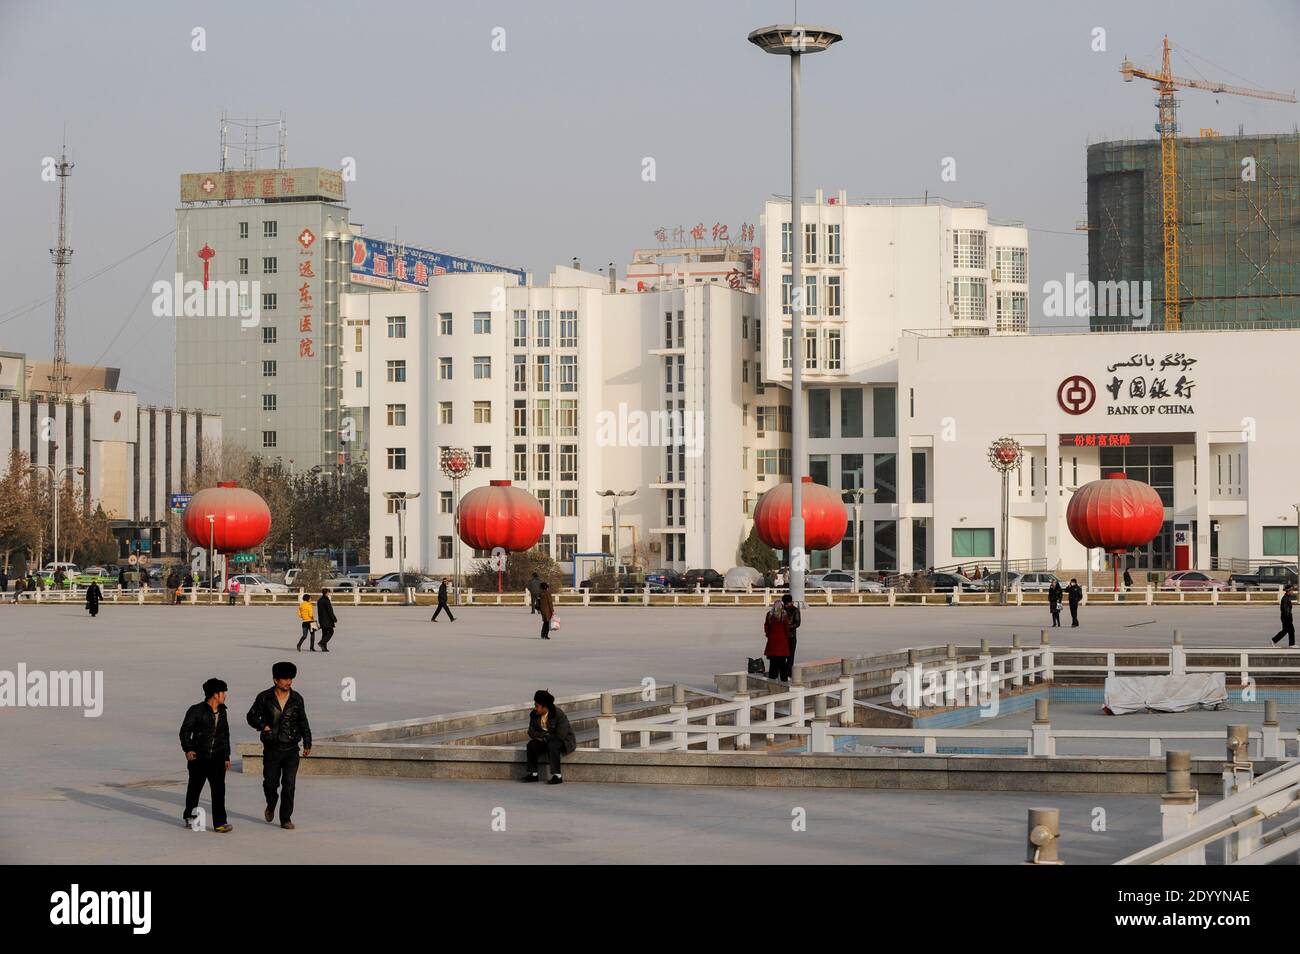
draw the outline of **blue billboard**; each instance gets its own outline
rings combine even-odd
[[[525,280],[525,272],[520,269],[482,262],[371,238],[358,237],[353,239],[351,264],[351,277],[354,282],[382,287],[405,286],[412,288],[428,287],[429,277],[443,274],[500,272],[516,275],[521,285]]]

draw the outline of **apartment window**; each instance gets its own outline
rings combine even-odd
[[[543,515],[547,517],[551,516],[551,493],[549,489],[539,489],[534,493],[537,499],[542,508]],[[543,552],[549,552],[549,538],[544,535],[538,545]]]
[[[783,314],[792,314],[792,305],[791,301],[793,285],[793,275],[782,275],[782,290],[781,294],[782,310]]]
[[[742,315],[742,340],[748,340],[749,336],[749,317]]]
[[[238,259],[238,273],[241,275],[247,275],[249,271],[249,259],[246,257],[242,257]]]
[[[263,343],[269,345],[277,343],[277,328],[273,326],[265,326],[262,330]]]
[[[817,260],[817,225],[814,223],[804,223],[804,261],[808,264],[815,264]]]
[[[556,552],[555,559],[559,562],[569,562],[573,560],[577,544],[577,534],[556,534]]]
[[[986,558],[994,556],[994,528],[953,528],[952,533],[952,555],[954,559]]]
[[[995,252],[995,270],[994,281],[999,283],[1022,284],[1027,284],[1027,249],[1011,247],[998,247]]]
[[[474,312],[472,318],[473,333],[477,335],[485,335],[491,333],[491,316],[490,312]]]
[[[386,405],[387,421],[388,426],[406,426],[406,405],[404,404],[390,404]]]
[[[473,359],[473,376],[475,380],[487,380],[491,378],[491,360],[490,356],[475,356]]]
[[[912,503],[928,503],[927,455],[925,451],[913,450],[912,455]]]
[[[762,340],[761,319],[756,317],[754,321],[755,351],[762,351]]]
[[[876,387],[872,389],[873,399],[873,437],[896,437],[896,388],[890,387]]]
[[[577,348],[578,344],[578,319],[576,311],[560,311],[559,347]]]
[[[445,514],[449,514],[453,513],[453,504],[454,506],[452,491],[439,491],[438,498],[439,513]]]
[[[354,330],[354,352],[360,353],[363,349],[363,333],[362,328],[358,326]]]
[[[549,310],[538,310],[535,314],[535,348],[548,348],[552,345],[550,341],[551,333],[550,329],[551,325]]]
[[[985,321],[987,317],[987,303],[986,280],[982,278],[956,277],[953,281],[953,319],[959,321]]]
[[[761,395],[765,394],[765,385],[763,380],[761,363],[755,362],[754,378],[756,383],[756,394]]]
[[[277,362],[274,360],[264,360],[262,363],[262,373],[263,377],[273,377],[277,376]]]
[[[786,328],[782,330],[782,365],[783,369],[791,369],[792,365],[792,329]]]
[[[671,348],[673,345],[673,332],[674,328],[673,321],[673,313],[669,311],[665,313],[664,342],[664,348]]]
[[[777,412],[777,407],[768,405],[758,405],[756,408],[756,428],[759,436],[763,436],[769,430],[775,431],[778,425]]]
[[[953,266],[959,268],[985,269],[987,265],[986,246],[986,232],[977,230],[953,230]]]
[[[781,259],[782,263],[790,263],[792,260],[792,222],[783,222],[781,228]]]
[[[676,388],[679,393],[685,390],[685,355],[678,355],[676,359],[677,367],[677,383]]]
[[[818,314],[818,277],[815,275],[805,275],[805,294],[802,306],[804,315],[815,316]]]
[[[490,445],[476,445],[473,449],[474,458],[476,467],[481,468],[490,468],[492,465],[492,451]]]
[[[405,316],[387,316],[387,336],[390,338],[406,338],[406,320]]]
[[[453,380],[453,359],[449,356],[444,356],[439,358],[439,380]]]
[[[479,401],[475,400],[473,404],[474,424],[490,424],[492,417],[490,401]]]
[[[1297,550],[1297,528],[1286,526],[1264,526],[1263,531],[1263,556],[1295,557]]]
[[[438,558],[442,560],[449,560],[453,559],[453,548],[454,544],[452,536],[438,536]],[[391,553],[387,554],[391,557]]]
[[[560,437],[576,437],[578,433],[578,413],[576,400],[567,399],[560,401],[558,427]]]
[[[788,476],[791,472],[791,454],[790,449],[758,449],[756,454],[757,472],[760,476],[773,476],[778,477],[784,475]]]
[[[540,355],[536,357],[535,374],[535,390],[541,392],[549,392],[551,388],[550,365],[550,358],[546,355]]]
[[[363,372],[359,370],[355,372],[355,386],[359,388],[363,387]]]
[[[842,367],[841,331],[837,330],[826,330],[826,371],[840,371]]]
[[[403,498],[386,498],[386,512],[390,515],[395,515],[401,512],[406,512],[407,508],[407,500]]]
[[[262,445],[264,449],[274,449],[277,445],[277,432],[272,430],[262,432]]]
[[[514,400],[512,410],[512,436],[521,437],[527,435],[527,404],[525,400]]]
[[[263,257],[263,274],[276,274],[278,270],[278,263],[276,257]]]
[[[396,448],[387,448],[386,452],[387,460],[387,466],[389,470],[406,470],[406,450],[403,446]]]
[[[839,392],[840,398],[840,438],[861,438],[863,434],[863,388],[841,388]]]
[[[278,235],[278,225],[276,221],[265,221],[263,225],[264,238],[276,238]]]
[[[549,399],[535,401],[534,413],[535,435],[541,437],[551,437],[551,403]]]
[[[671,356],[665,356],[664,361],[666,375],[665,388],[666,392],[671,393],[674,389],[674,370],[675,364]]]
[[[249,223],[245,221],[239,223],[239,239],[247,239],[249,236]]]
[[[535,481],[549,481],[551,477],[551,449],[549,444],[537,444],[534,449],[534,461]]]
[[[277,410],[277,395],[273,394],[262,394],[262,409],[266,412],[272,412]]]
[[[276,293],[262,293],[262,310],[265,311],[277,310],[278,297]]]
[[[805,370],[815,370],[818,365],[818,336],[816,328],[809,328],[804,330],[803,336],[804,340],[803,353]]]
[[[838,318],[842,316],[841,295],[841,277],[837,275],[826,277],[826,316]]]
[[[749,421],[749,404],[742,404],[742,427],[748,427]]]
[[[385,536],[384,550],[386,558],[392,558],[394,549],[394,538],[391,536]]]
[[[872,500],[877,503],[897,503],[897,457],[894,453],[874,454],[874,477],[876,492]]]
[[[559,391],[564,392],[575,392],[577,388],[577,355],[561,355],[559,361]]]
[[[831,390],[827,388],[812,388],[807,391],[808,403],[808,434],[810,438],[831,438]]]
[[[841,265],[841,226],[837,224],[827,224],[826,229],[826,263],[832,265]]]
[[[684,327],[685,323],[684,314],[684,310],[678,310],[676,314],[676,347],[680,348],[684,347],[685,341]]]
[[[577,491],[570,489],[561,489],[559,492],[559,516],[563,517],[567,516],[572,517],[578,516],[578,508]]]
[[[513,346],[517,348],[523,348],[527,346],[527,314],[526,310],[518,309],[513,312]]]
[[[526,355],[512,355],[513,377],[513,390],[517,392],[527,391],[527,384]]]
[[[1004,332],[1027,332],[1027,293],[1016,291],[997,291],[996,296],[996,330]]]
[[[442,401],[438,403],[439,415],[439,425],[451,425],[453,422],[453,402],[449,401]]]
[[[387,381],[391,383],[404,383],[406,380],[406,364],[405,360],[388,360],[386,363]]]
[[[559,451],[559,480],[564,481],[577,481],[578,453],[577,445],[571,444],[561,444]]]
[[[439,313],[439,334],[445,336],[451,336],[453,333],[453,313]]]
[[[513,467],[513,480],[517,482],[527,482],[527,467],[528,449],[526,444],[515,444],[513,447],[512,459]]]
[[[841,462],[841,478],[842,498],[847,502],[853,502],[853,497],[846,492],[863,488],[863,470],[864,454],[841,454],[840,458]],[[870,497],[864,495],[864,503],[870,503]]]
[[[749,383],[749,364],[748,360],[742,360],[742,383]]]

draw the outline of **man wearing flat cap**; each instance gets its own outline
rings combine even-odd
[[[546,755],[549,761],[550,777],[548,784],[559,784],[563,781],[561,773],[561,755],[572,753],[576,747],[576,739],[566,715],[555,704],[554,696],[545,690],[538,690],[534,696],[534,706],[530,716],[528,735],[529,740],[526,747],[527,773],[520,781],[527,782],[538,782],[539,757]]]
[[[205,700],[188,708],[179,733],[180,741],[185,754],[189,776],[182,822],[185,827],[191,827],[205,781],[208,785],[212,802],[213,831],[227,834],[233,828],[228,823],[225,802],[225,774],[230,766],[230,744],[228,720],[226,712],[227,683],[217,678],[209,678],[203,685]]]
[[[274,685],[258,694],[247,714],[247,723],[259,732],[263,747],[263,787],[267,806],[263,816],[268,823],[274,820],[277,801],[280,807],[280,822],[283,829],[295,829],[292,819],[297,772],[299,764],[299,740],[303,746],[301,756],[310,757],[312,740],[304,699],[292,686],[297,667],[288,661],[274,663],[272,670]]]

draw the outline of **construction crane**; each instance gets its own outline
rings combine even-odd
[[[1179,246],[1177,196],[1177,124],[1175,91],[1181,87],[1296,104],[1296,95],[1180,77],[1173,74],[1170,65],[1170,44],[1167,34],[1163,42],[1163,59],[1160,71],[1140,68],[1125,57],[1119,68],[1126,83],[1138,78],[1152,81],[1160,93],[1157,103],[1159,117],[1155,129],[1159,132],[1161,147],[1162,206],[1164,269],[1164,330],[1176,330],[1180,325],[1181,298],[1179,282]]]

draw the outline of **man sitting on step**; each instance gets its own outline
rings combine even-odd
[[[527,773],[520,781],[527,782],[539,782],[538,768],[541,755],[546,754],[549,760],[550,776],[548,784],[559,784],[563,781],[561,773],[561,755],[572,753],[576,748],[576,739],[569,722],[562,710],[555,706],[554,696],[545,690],[538,690],[534,696],[534,706],[530,716],[528,732],[529,740],[526,747]]]

